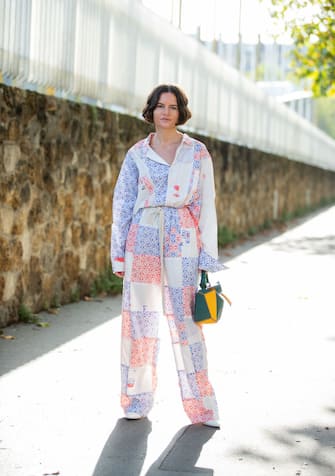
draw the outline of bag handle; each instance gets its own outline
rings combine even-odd
[[[202,269],[201,274],[200,286],[203,291],[207,289],[208,285],[210,285],[208,277],[208,272],[203,270]],[[227,301],[229,305],[232,305],[232,303],[228,296],[221,292],[219,294]]]
[[[201,272],[201,276],[200,285],[201,289],[204,290],[206,289],[209,283],[208,275],[207,271],[202,270]]]

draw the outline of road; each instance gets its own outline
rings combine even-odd
[[[200,474],[208,476],[335,476],[335,293],[334,280],[335,258],[335,205],[296,221],[281,233],[273,231],[222,252],[222,257],[229,269],[211,276],[212,281],[219,279],[233,302],[218,324],[205,328],[211,379],[218,397],[223,427],[218,431],[198,425],[190,425],[182,409],[173,358],[167,334],[166,322],[162,323],[162,347],[159,360],[158,385],[154,407],[147,420],[132,422],[124,420],[119,404],[120,297],[72,304],[62,307],[57,315],[42,313],[40,319],[51,324],[46,328],[21,324],[4,329],[6,335],[12,335],[16,340],[0,340],[0,476],[39,476],[55,474],[62,476],[187,476]]]

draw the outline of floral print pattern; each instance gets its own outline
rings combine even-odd
[[[127,153],[118,178],[114,193],[111,257],[114,271],[125,271],[122,312],[121,375],[121,404],[125,413],[134,412],[142,416],[147,415],[153,404],[153,397],[157,379],[156,366],[159,347],[159,321],[162,313],[166,316],[168,323],[175,356],[181,394],[185,411],[193,424],[219,418],[215,395],[207,374],[207,355],[202,329],[193,322],[192,315],[200,268],[214,272],[223,268],[217,258],[217,231],[213,171],[211,159],[204,145],[185,134],[172,165],[168,164],[150,148],[150,136],[134,145]]]

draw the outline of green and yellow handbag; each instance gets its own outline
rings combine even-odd
[[[198,324],[210,324],[218,322],[221,317],[224,301],[225,300],[231,305],[230,299],[222,293],[221,285],[218,281],[217,285],[211,286],[208,279],[208,275],[206,271],[201,271],[200,289],[196,293],[195,298],[194,317],[193,315],[194,321]]]

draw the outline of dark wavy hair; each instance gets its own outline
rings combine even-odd
[[[187,120],[191,118],[192,114],[188,107],[188,99],[186,95],[178,86],[169,84],[161,84],[154,88],[152,92],[149,95],[147,99],[146,105],[142,111],[142,115],[147,122],[153,123],[153,113],[159,101],[161,94],[166,93],[171,93],[175,95],[177,101],[178,111],[178,120],[176,125],[180,125],[184,124]]]

